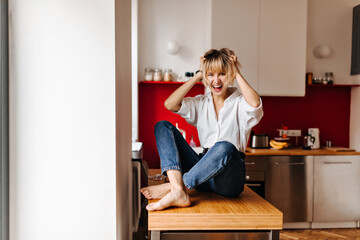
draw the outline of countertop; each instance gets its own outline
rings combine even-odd
[[[247,148],[246,153],[247,156],[255,156],[274,155],[360,155],[360,152],[337,152],[329,150],[323,148],[317,149],[308,150],[304,150],[300,147],[296,148],[291,148],[279,150],[271,149],[257,149]]]

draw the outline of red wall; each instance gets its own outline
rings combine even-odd
[[[195,127],[189,124],[181,117],[179,115],[167,110],[164,106],[164,103],[168,96],[180,86],[179,84],[165,83],[156,83],[140,82],[139,87],[139,141],[144,143],[144,158],[148,163],[150,168],[160,168],[160,163],[154,135],[154,127],[157,122],[161,120],[167,120],[174,124],[178,123],[179,128],[185,130],[186,132],[187,141],[190,142],[191,137],[193,134],[195,142],[199,145],[198,135]],[[204,86],[201,84],[196,84],[186,96],[195,96],[204,93]]]
[[[319,128],[321,145],[324,146],[327,140],[331,140],[334,146],[349,147],[350,100],[351,88],[338,86],[313,86],[306,88],[306,97],[262,97],[264,113],[264,116],[259,124],[252,129],[257,133],[268,133],[270,138],[278,136],[277,129],[284,125],[291,129],[301,129],[303,135],[310,128]],[[179,116],[165,109],[163,104],[165,100],[179,85],[175,84],[161,84],[139,83],[139,141],[144,143],[144,158],[148,163],[150,168],[159,168],[160,164],[155,142],[154,133],[154,127],[157,121],[163,120],[167,120],[175,124],[177,122],[180,128],[186,130],[188,143],[193,134],[198,145],[199,143],[195,127],[188,124]],[[195,96],[204,92],[204,88],[200,83],[192,89],[188,96]],[[302,145],[302,138],[299,138],[299,145]],[[291,141],[295,146],[295,138]]]

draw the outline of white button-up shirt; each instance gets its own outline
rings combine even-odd
[[[252,128],[259,122],[263,115],[262,102],[260,98],[260,106],[257,108],[252,107],[246,102],[244,98],[237,89],[225,100],[224,105],[220,110],[217,119],[211,91],[204,95],[198,95],[194,97],[190,97],[182,99],[182,104],[180,110],[176,113],[183,117],[189,124],[194,125],[197,129],[201,146],[205,148],[211,148],[216,142],[225,141],[232,143],[240,152],[245,152],[249,136]]]

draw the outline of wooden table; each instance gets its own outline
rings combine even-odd
[[[277,209],[246,186],[245,190],[239,197],[233,198],[226,198],[213,193],[206,193],[193,190],[190,193],[192,206],[184,208],[171,208],[160,211],[150,211],[148,215],[148,227],[151,232],[151,240],[165,240],[190,239],[188,240],[205,239],[209,240],[216,239],[224,239],[228,240],[235,239],[279,239],[279,232],[282,228],[283,218],[283,214]],[[149,176],[152,176],[160,172],[160,170],[149,169]],[[155,181],[149,180],[149,185],[161,183],[161,181]],[[149,200],[149,203],[158,201],[156,200]]]

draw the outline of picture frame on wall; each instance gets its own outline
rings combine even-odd
[[[352,50],[351,69],[351,75],[353,75],[360,74],[360,5],[359,5],[353,8],[353,23],[352,42]]]

